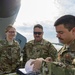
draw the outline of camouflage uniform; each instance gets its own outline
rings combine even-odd
[[[71,65],[72,65],[72,63],[75,58],[75,39],[70,45],[70,46],[66,48],[65,44],[62,49],[61,47],[61,49],[58,53],[58,61],[60,61],[64,63],[64,64],[68,66]]]
[[[57,61],[59,62],[50,62],[52,63],[48,62],[50,63],[43,62],[42,66],[41,70],[42,68],[41,74],[44,75],[75,75],[75,60],[73,63],[73,61],[75,58],[75,39],[66,49],[66,45],[63,46],[58,53],[58,56]]]
[[[10,74],[8,74],[6,73],[11,73],[16,72],[16,70],[20,65],[20,46],[18,42],[14,40],[13,41],[13,45],[9,45],[7,41],[8,40],[0,40],[0,75],[5,75],[2,73],[4,73],[8,75]],[[14,75],[15,75],[16,74],[14,74]],[[12,74],[12,75],[13,75],[13,74]]]
[[[29,59],[36,59],[36,58],[40,58],[41,56],[42,58],[46,58],[46,57],[52,57],[53,60],[55,60],[57,56],[57,51],[55,48],[50,42],[46,41],[45,39],[42,39],[42,41],[41,42],[34,42],[34,40],[32,40],[27,43],[24,49],[24,62],[25,60],[29,60]],[[26,57],[27,59],[25,59]],[[27,51],[25,52],[25,51]],[[27,57],[26,56],[27,56]],[[25,63],[25,62],[24,63]]]

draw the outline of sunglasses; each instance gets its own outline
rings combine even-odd
[[[43,33],[41,32],[34,32],[34,35],[38,35],[36,34],[40,35]]]

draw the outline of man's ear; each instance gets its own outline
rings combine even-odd
[[[72,30],[72,32],[75,36],[75,26]]]
[[[75,26],[72,30],[75,34]]]

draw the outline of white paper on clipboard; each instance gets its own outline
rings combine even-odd
[[[25,68],[21,68],[18,70],[24,74],[31,73],[29,72],[33,71],[33,65],[30,65],[33,60],[34,62],[34,59],[31,59],[27,61],[25,65]]]
[[[29,72],[33,71],[33,65],[35,64],[31,65],[30,65],[33,60],[34,62],[34,59],[31,59],[27,61],[25,65],[25,69],[28,74]]]

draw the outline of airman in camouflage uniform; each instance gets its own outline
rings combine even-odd
[[[75,40],[69,45],[70,46],[66,48],[66,45],[64,45],[58,53],[58,55],[57,62],[50,62],[52,63],[48,62],[43,62],[42,67],[42,75],[75,75]]]
[[[55,24],[54,25],[56,29],[57,35],[58,38],[60,42],[64,44],[64,45],[61,49],[60,51],[59,49],[58,55],[58,59],[57,57],[58,61],[60,61],[66,64],[67,65],[72,65],[73,62],[74,64],[73,60],[75,59],[75,16],[71,15],[66,15],[61,17],[55,22]]]
[[[42,70],[43,68],[42,75],[75,75],[75,16],[71,15],[65,15],[61,17],[55,22],[55,24],[54,25],[56,29],[57,35],[58,38],[60,42],[64,44],[64,46],[59,50],[58,55],[57,61],[59,62],[48,63],[44,64],[43,65]],[[48,71],[44,70],[44,69],[45,67],[47,70]],[[46,67],[45,66],[46,64]]]
[[[24,49],[24,64],[25,66],[25,62],[30,59],[44,58],[42,59],[44,59],[48,57],[52,57],[50,58],[54,61],[57,57],[57,52],[56,48],[52,45],[53,44],[48,41],[44,39],[43,38],[43,27],[39,24],[38,24],[34,26],[34,32],[33,30],[34,36],[34,40],[29,41],[25,46]],[[35,67],[34,65],[34,67],[37,69],[38,66]],[[40,63],[35,64],[37,65]],[[35,62],[36,62],[36,61],[35,60]],[[39,67],[40,67],[40,66],[39,65]]]
[[[6,39],[2,40],[0,40],[0,75],[17,75],[17,74],[13,72],[16,72],[16,69],[20,67],[20,46],[18,42],[14,40],[15,35],[15,31],[16,32],[14,27],[10,26],[8,26],[6,30]]]

